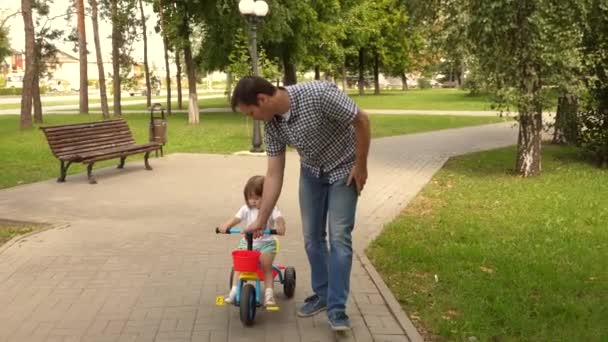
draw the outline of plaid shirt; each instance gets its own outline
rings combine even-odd
[[[268,156],[276,156],[284,153],[288,145],[296,148],[300,156],[302,165],[319,178],[322,174],[328,175],[331,183],[349,176],[355,161],[355,144],[354,129],[352,123],[358,111],[356,104],[333,84],[325,81],[314,81],[285,87],[290,100],[290,109],[286,120],[283,116],[277,115],[272,120],[265,123],[264,140]]]

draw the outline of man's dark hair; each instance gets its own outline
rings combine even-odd
[[[273,84],[263,78],[256,76],[247,76],[240,79],[233,92],[231,100],[231,106],[233,111],[236,111],[236,107],[241,104],[248,105],[258,105],[257,96],[259,94],[264,94],[272,96],[276,93],[277,89]]]

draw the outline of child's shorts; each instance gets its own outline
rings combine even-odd
[[[253,246],[253,250],[257,250],[263,253],[276,253],[277,251],[277,243],[275,239],[272,240],[259,242],[258,243],[254,242]],[[242,239],[239,244],[238,249],[241,250],[246,250],[247,248],[247,243],[245,239]]]

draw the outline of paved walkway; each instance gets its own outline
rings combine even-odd
[[[279,203],[289,224],[278,261],[297,267],[298,280],[295,299],[287,301],[281,297],[282,289],[277,288],[280,312],[259,312],[253,328],[242,328],[236,307],[215,307],[214,298],[228,290],[229,251],[237,244],[237,237],[213,234],[213,228],[235,212],[242,203],[242,185],[250,175],[265,172],[265,159],[245,156],[174,154],[151,161],[154,171],[145,171],[141,162],[128,163],[125,170],[107,169],[96,172],[98,185],[88,185],[84,175],[71,176],[63,185],[50,180],[0,191],[0,213],[3,218],[48,222],[64,225],[26,238],[0,253],[0,341],[363,341],[416,341],[420,338],[363,253],[364,248],[428,181],[451,155],[515,144],[516,132],[510,123],[377,139],[372,142],[369,164],[369,181],[360,201],[355,238],[356,257],[352,277],[352,292],[348,308],[354,325],[352,333],[337,337],[330,331],[324,315],[303,319],[296,317],[295,309],[310,292],[308,267],[302,244],[297,196],[298,155],[289,153],[283,193]]]

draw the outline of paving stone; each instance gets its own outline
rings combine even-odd
[[[215,235],[213,228],[233,215],[242,204],[242,186],[251,175],[265,173],[266,158],[176,153],[151,161],[154,171],[146,172],[141,161],[129,161],[124,170],[109,168],[96,170],[97,185],[89,185],[84,174],[69,175],[67,182],[60,184],[52,180],[0,190],[0,212],[14,220],[67,223],[63,228],[44,231],[6,249],[0,255],[0,321],[0,341],[234,341],[251,339],[273,341],[336,341],[336,336],[328,326],[325,312],[313,318],[300,318],[295,315],[296,309],[311,292],[309,266],[303,247],[299,210],[297,201],[298,157],[295,153],[288,153],[285,183],[279,203],[287,222],[287,234],[282,240],[277,262],[295,266],[298,274],[296,296],[290,300],[284,299],[280,285],[274,285],[281,312],[269,313],[260,308],[254,327],[242,328],[237,307],[216,307],[215,297],[227,293],[231,250],[238,244],[239,236]],[[451,155],[515,144],[517,132],[508,123],[378,139],[373,140],[368,163],[369,179],[358,205],[357,224],[354,233],[354,249],[358,256],[380,232],[384,224],[397,215]],[[339,341],[409,341],[399,321],[394,317],[364,265],[355,257],[352,274],[352,291],[347,310],[353,321],[353,330]]]

